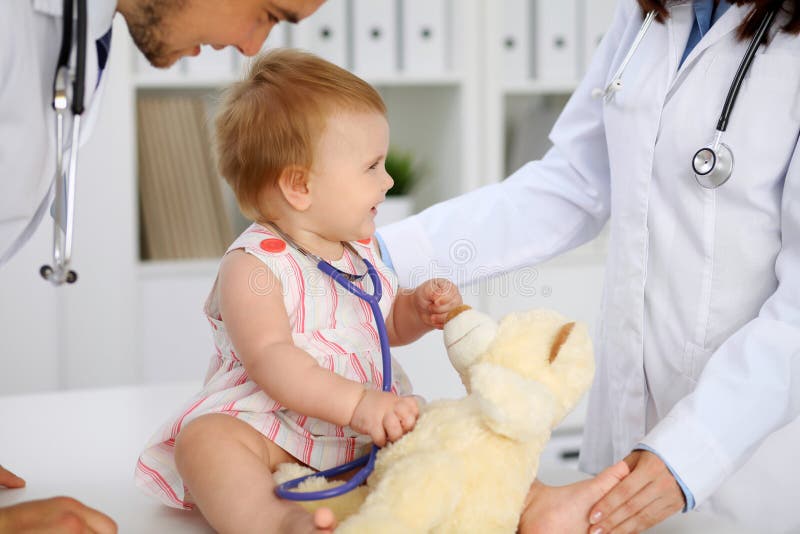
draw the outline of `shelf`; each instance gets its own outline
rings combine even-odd
[[[548,93],[565,94],[571,94],[576,88],[579,82],[575,81],[546,81],[528,80],[530,81],[504,83],[501,87],[501,91],[508,95],[528,95]]]
[[[457,86],[463,83],[464,77],[459,74],[449,74],[440,76],[409,76],[401,75],[385,77],[366,77],[365,80],[373,86],[382,87],[388,86],[397,87],[436,87]]]
[[[234,75],[222,77],[218,76],[183,78],[139,76],[134,79],[134,87],[141,89],[174,89],[178,90],[195,89],[217,89],[228,85],[238,80]]]
[[[138,268],[140,280],[157,279],[174,277],[193,276],[213,276],[219,268],[220,258],[207,258],[203,259],[179,260],[140,261]]]
[[[158,77],[141,75],[134,78],[134,86],[139,89],[157,89],[180,90],[205,89],[216,89],[224,87],[239,80],[239,77],[232,75],[228,76],[188,77]],[[463,83],[464,76],[460,74],[451,74],[435,76],[408,76],[399,74],[394,76],[378,77],[365,77],[364,79],[373,86],[382,87],[437,87],[458,86]]]

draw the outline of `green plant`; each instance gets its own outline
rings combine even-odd
[[[415,160],[411,152],[390,148],[387,155],[385,163],[385,169],[394,181],[394,186],[388,191],[387,196],[399,196],[409,194],[420,179],[421,171],[420,167]]]

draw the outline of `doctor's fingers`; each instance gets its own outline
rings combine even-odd
[[[657,525],[682,509],[682,505],[675,506],[669,503],[667,499],[660,498],[654,501],[632,517],[629,518],[619,525],[608,531],[603,530],[604,533],[615,534],[637,534],[643,532],[652,527]]]
[[[680,510],[684,504],[683,494],[675,479],[659,456],[646,451],[637,451],[628,458],[633,466],[631,473],[592,508],[589,521],[594,525],[588,530],[590,534],[607,534],[611,532],[618,532],[615,527],[628,521],[639,514],[645,514],[635,521],[648,521],[655,520],[655,515],[660,516],[659,521],[671,514],[671,512],[661,518],[660,509],[665,506],[673,511]]]
[[[667,489],[657,482],[653,481],[611,513],[604,519],[589,529],[589,534],[625,534],[641,532],[659,523],[683,507],[682,497],[678,498]]]
[[[25,486],[25,480],[8,470],[0,466],[0,486],[3,486],[7,488],[20,488]]]
[[[624,459],[631,472],[591,508],[589,515],[590,523],[594,526],[609,517],[612,513],[630,500],[646,486],[661,476],[662,471],[671,476],[664,463],[654,454],[641,450],[635,450]],[[591,527],[588,532],[594,533]]]

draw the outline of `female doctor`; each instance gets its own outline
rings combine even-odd
[[[581,453],[581,468],[593,474],[623,458],[629,473],[607,493],[584,483],[568,488],[535,488],[522,522],[523,532],[548,531],[539,521],[550,521],[550,532],[640,532],[684,508],[708,511],[769,533],[800,530],[800,464],[797,460],[800,438],[800,320],[800,38],[800,0],[700,0],[664,3],[660,0],[620,0],[610,28],[585,77],[550,133],[553,146],[542,160],[528,163],[502,183],[488,186],[433,207],[414,217],[379,230],[385,249],[404,283],[422,267],[454,272],[457,265],[447,254],[457,240],[471,240],[477,253],[467,266],[477,273],[508,271],[547,260],[594,238],[607,222],[611,228],[602,311],[596,346],[597,365]],[[556,508],[559,504],[582,510],[578,517]],[[752,40],[759,30],[766,31],[767,45]],[[652,10],[658,17],[644,28]]]

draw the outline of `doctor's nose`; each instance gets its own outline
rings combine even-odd
[[[250,57],[255,56],[260,50],[264,40],[253,39],[249,39],[248,41],[236,45],[236,48],[244,55]]]
[[[241,38],[235,45],[239,52],[247,56],[253,56],[259,53],[270,32],[275,27],[272,24],[267,31],[254,31],[245,37]]]

